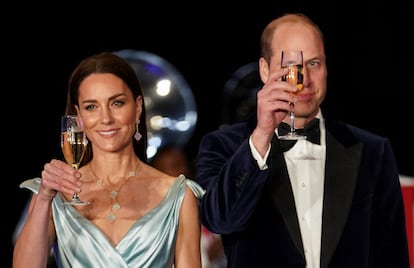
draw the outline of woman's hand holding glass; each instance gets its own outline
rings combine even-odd
[[[78,180],[80,175],[78,171],[67,165],[67,163],[57,159],[52,159],[50,162],[45,164],[42,173],[42,178],[40,187],[38,195],[42,197],[43,199],[52,200],[55,196],[57,192],[71,193],[79,191],[79,186],[73,183],[73,182]]]

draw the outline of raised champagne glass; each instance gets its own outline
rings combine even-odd
[[[303,87],[303,55],[302,51],[298,50],[283,50],[281,56],[281,68],[288,68],[288,73],[282,77],[282,81],[285,81],[291,84],[296,86],[297,90],[296,92],[292,92],[291,94],[298,95]],[[295,103],[291,102],[290,105],[290,132],[284,135],[279,136],[279,139],[292,140],[306,139],[306,136],[296,133],[294,124],[295,118]]]
[[[61,121],[61,146],[64,157],[66,162],[72,165],[76,169],[78,169],[86,150],[87,143],[88,143],[83,127],[82,123],[79,118],[75,115],[63,115]],[[86,205],[91,203],[88,201],[84,201],[80,200],[76,192],[73,195],[71,200],[64,203],[64,205]]]

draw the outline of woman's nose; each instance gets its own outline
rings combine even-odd
[[[111,123],[112,117],[111,113],[109,109],[102,109],[101,116],[101,121],[103,124],[107,124]]]

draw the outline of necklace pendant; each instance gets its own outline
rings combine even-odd
[[[120,208],[121,207],[119,203],[117,202],[113,204],[112,207],[112,211],[118,211]]]
[[[113,190],[109,192],[109,196],[113,199],[114,199],[118,196],[118,192],[114,190]]]
[[[114,213],[110,212],[107,216],[107,220],[112,223],[113,222],[117,219],[117,217]]]
[[[112,223],[117,220],[117,216],[115,213],[120,210],[121,207],[117,199],[119,192],[130,179],[136,177],[136,171],[140,162],[138,162],[136,168],[135,166],[135,170],[129,171],[129,177],[123,178],[120,183],[111,186],[114,186],[121,184],[120,185],[117,190],[113,190],[109,191],[109,187],[105,187],[105,184],[109,184],[107,185],[110,186],[112,185],[108,182],[105,183],[104,180],[98,178],[94,171],[91,164],[89,167],[94,176],[96,180],[96,184],[99,185],[105,189],[111,199],[111,203],[112,203],[110,211],[106,216],[106,220],[111,223]]]

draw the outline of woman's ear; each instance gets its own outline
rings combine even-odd
[[[143,104],[142,95],[138,95],[140,96],[137,96],[136,101],[136,121],[138,121],[139,120],[142,113],[142,108]]]

